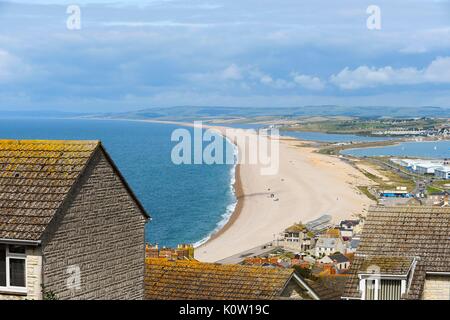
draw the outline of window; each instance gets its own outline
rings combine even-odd
[[[381,279],[379,291],[379,300],[400,300],[401,298],[401,281],[399,280],[391,280]]]
[[[11,245],[4,245],[0,244],[0,290],[18,292],[22,292],[26,291],[26,260],[25,247],[21,246]]]
[[[365,300],[400,300],[402,292],[401,291],[401,280],[381,279],[366,279],[365,282]]]

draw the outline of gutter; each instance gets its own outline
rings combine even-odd
[[[37,246],[41,245],[41,241],[40,240],[36,241],[30,240],[24,240],[12,239],[0,238],[0,243],[6,244],[21,245]]]
[[[294,272],[293,276],[295,279],[296,280],[303,285],[305,289],[307,289],[308,294],[309,294],[316,300],[320,300],[319,296],[311,289],[309,285]]]
[[[426,272],[426,274],[433,275],[450,275],[450,272]]]

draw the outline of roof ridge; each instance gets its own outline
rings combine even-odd
[[[98,140],[66,140],[38,139],[0,139],[0,143],[15,143],[19,144],[23,143],[32,144],[44,144],[42,143],[49,144],[98,144],[102,141]]]

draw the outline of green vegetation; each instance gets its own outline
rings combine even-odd
[[[368,191],[368,187],[366,186],[357,186],[358,189],[365,195],[370,199],[374,201],[378,201],[378,199],[372,194]]]
[[[436,187],[432,185],[428,186],[427,185],[427,190],[426,190],[428,194],[433,193],[439,193],[444,191],[445,190]]]
[[[447,120],[427,118],[411,119],[368,119],[357,118],[353,119],[342,120],[330,119],[316,121],[301,122],[281,128],[284,130],[293,131],[307,131],[331,133],[349,134],[372,135],[375,131],[398,130],[432,130],[437,128],[442,125],[447,124]]]

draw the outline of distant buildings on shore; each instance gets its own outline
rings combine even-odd
[[[450,179],[450,162],[447,160],[439,160],[417,159],[403,159],[393,158],[389,160],[395,164],[405,168],[410,171],[422,175],[433,175],[439,179]]]

